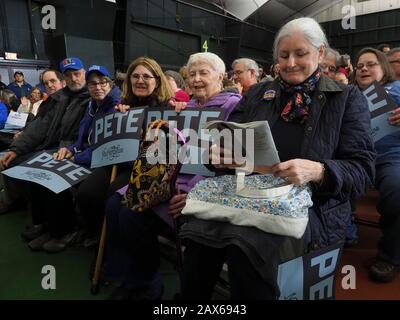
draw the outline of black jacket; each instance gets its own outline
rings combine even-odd
[[[314,247],[319,247],[345,239],[345,230],[351,215],[350,199],[363,195],[374,184],[375,172],[374,162],[376,155],[373,141],[371,137],[370,118],[367,101],[359,90],[352,86],[344,86],[323,76],[318,83],[310,111],[310,115],[305,127],[300,154],[302,158],[325,163],[325,176],[321,186],[313,186],[313,194],[312,199],[314,204],[310,213],[311,240]],[[229,121],[240,122],[247,122],[267,119],[271,128],[280,116],[280,87],[278,81],[273,82],[263,82],[253,86],[249,90],[243,97],[239,104],[229,117]],[[270,90],[269,97],[264,98],[264,93]],[[274,93],[275,97],[271,98]]]
[[[9,150],[16,152],[18,156],[34,151],[63,147],[75,141],[78,136],[79,125],[85,111],[90,98],[89,94],[86,88],[76,92],[71,91],[66,87],[48,97],[46,101],[42,103],[38,115],[25,129],[19,138],[12,143]]]

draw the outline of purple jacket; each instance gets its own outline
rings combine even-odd
[[[219,107],[226,110],[225,119],[226,121],[230,114],[241,99],[241,95],[235,93],[229,92],[222,92],[210,98],[202,107],[204,108]],[[205,177],[198,175],[180,174],[177,179],[178,189],[180,193],[187,193],[193,188],[195,184],[204,179]],[[171,226],[173,226],[173,222],[171,218],[168,214],[169,203],[164,203],[152,209],[167,223]],[[188,103],[187,108],[200,107],[196,99],[191,99]]]

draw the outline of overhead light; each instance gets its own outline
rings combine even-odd
[[[17,55],[17,53],[9,52],[5,52],[5,59],[12,60],[18,60]]]

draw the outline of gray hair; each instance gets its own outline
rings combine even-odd
[[[388,52],[386,54],[387,57],[391,57],[393,55],[398,52],[400,52],[400,47],[397,47],[393,48]]]
[[[248,70],[255,70],[255,74],[258,79],[259,75],[259,67],[257,63],[253,60],[248,58],[241,58],[234,60],[232,64],[232,68],[234,68],[234,65],[238,63],[244,64],[245,68]]]
[[[225,64],[221,58],[217,55],[213,53],[209,52],[201,52],[199,53],[191,54],[187,63],[188,70],[190,70],[192,64],[194,64],[200,62],[204,62],[208,64],[219,74],[224,75],[225,73],[226,67],[225,69]]]
[[[290,35],[295,32],[301,32],[311,45],[318,49],[322,46],[328,49],[329,45],[325,34],[318,22],[312,18],[306,17],[295,19],[285,24],[278,32],[275,38],[273,48],[273,54],[275,61],[278,57],[278,47],[279,43],[282,38]]]
[[[168,70],[164,72],[165,75],[173,79],[175,82],[178,88],[183,89],[185,88],[185,82],[183,78],[178,72],[172,70]]]
[[[340,63],[341,57],[341,56],[338,51],[332,48],[326,48],[324,57],[327,57],[329,55],[333,55],[335,59],[335,64],[336,66],[340,66],[341,62]]]

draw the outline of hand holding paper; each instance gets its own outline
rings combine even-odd
[[[293,159],[288,161],[277,164],[271,167],[271,171],[276,177],[280,177],[296,185],[303,185],[308,182],[312,182],[319,183],[323,180],[324,174],[324,168],[323,164],[319,162],[302,159]]]
[[[392,115],[388,117],[389,122],[391,125],[400,126],[400,107],[392,111]]]
[[[210,121],[205,125],[205,129],[208,129],[210,134],[213,139],[214,143],[210,150],[210,155],[211,163],[218,168],[225,168],[238,169],[247,173],[251,173],[255,171],[269,172],[270,167],[280,162],[277,150],[267,121],[258,121],[247,123],[239,123],[219,121]],[[223,144],[220,142],[223,137]],[[213,131],[217,129],[217,134]]]

